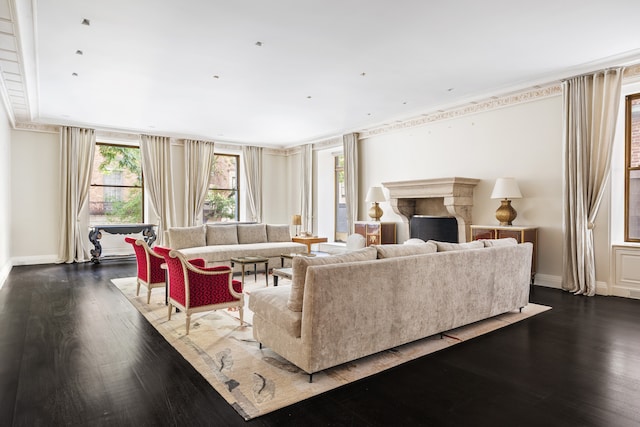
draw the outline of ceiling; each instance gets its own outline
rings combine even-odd
[[[381,0],[187,0],[183,1],[133,0],[87,1],[83,0],[0,0],[0,63],[4,96],[14,123],[30,125],[75,125],[113,131],[205,139],[230,143],[285,147],[371,128],[550,82],[612,65],[640,63],[640,1],[541,0],[526,3],[509,0],[397,0],[393,2]]]

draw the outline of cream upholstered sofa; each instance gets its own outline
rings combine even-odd
[[[381,351],[523,307],[528,304],[532,253],[532,244],[503,240],[457,244],[428,242],[420,245],[385,245],[367,248],[342,255],[315,258],[295,257],[293,261],[293,277],[291,285],[253,291],[249,298],[249,307],[253,312],[253,334],[256,340],[310,374]]]
[[[189,259],[196,258],[203,258],[208,266],[229,265],[231,257],[256,256],[261,256],[269,258],[269,268],[281,266],[280,254],[297,253],[307,253],[306,245],[292,242],[289,225],[274,225],[259,223],[221,223],[190,227],[177,227],[168,229],[165,233],[165,244],[172,249],[177,250]]]

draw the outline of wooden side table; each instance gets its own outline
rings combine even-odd
[[[533,249],[531,269],[531,284],[533,284],[537,267],[538,226],[504,226],[474,225],[470,225],[471,230],[472,240],[486,239],[515,238],[518,243],[529,242],[533,243]]]
[[[329,240],[325,237],[320,237],[316,236],[308,237],[297,236],[292,238],[292,242],[302,243],[307,245],[307,253],[311,253],[311,245],[314,244],[327,242]]]
[[[385,244],[396,244],[396,223],[392,222],[354,222],[354,232],[365,237],[366,246]]]

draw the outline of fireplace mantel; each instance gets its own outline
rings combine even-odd
[[[469,233],[469,227],[472,223],[473,192],[475,187],[480,180],[471,178],[453,177],[451,178],[443,178],[403,181],[391,182],[383,182],[382,185],[389,190],[389,201],[394,212],[401,216],[405,226],[408,230],[410,218],[414,215],[455,216],[458,221],[459,242],[465,242]]]

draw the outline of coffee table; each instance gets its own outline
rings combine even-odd
[[[278,286],[278,278],[280,277],[285,278],[291,280],[292,278],[292,268],[283,268],[275,269],[275,267],[272,271],[273,276],[274,286]]]
[[[284,267],[284,260],[287,259],[293,259],[293,257],[298,256],[314,257],[317,255],[313,253],[282,253],[284,254],[280,254],[281,262],[281,267],[285,268]]]
[[[235,264],[240,264],[242,267],[242,278],[241,283],[244,288],[245,266],[253,264],[254,266],[254,280],[258,281],[257,280],[257,264],[264,263],[265,265],[265,276],[266,286],[268,286],[268,263],[269,259],[265,257],[257,256],[248,256],[244,257],[234,257],[230,258],[231,266],[233,268]]]

